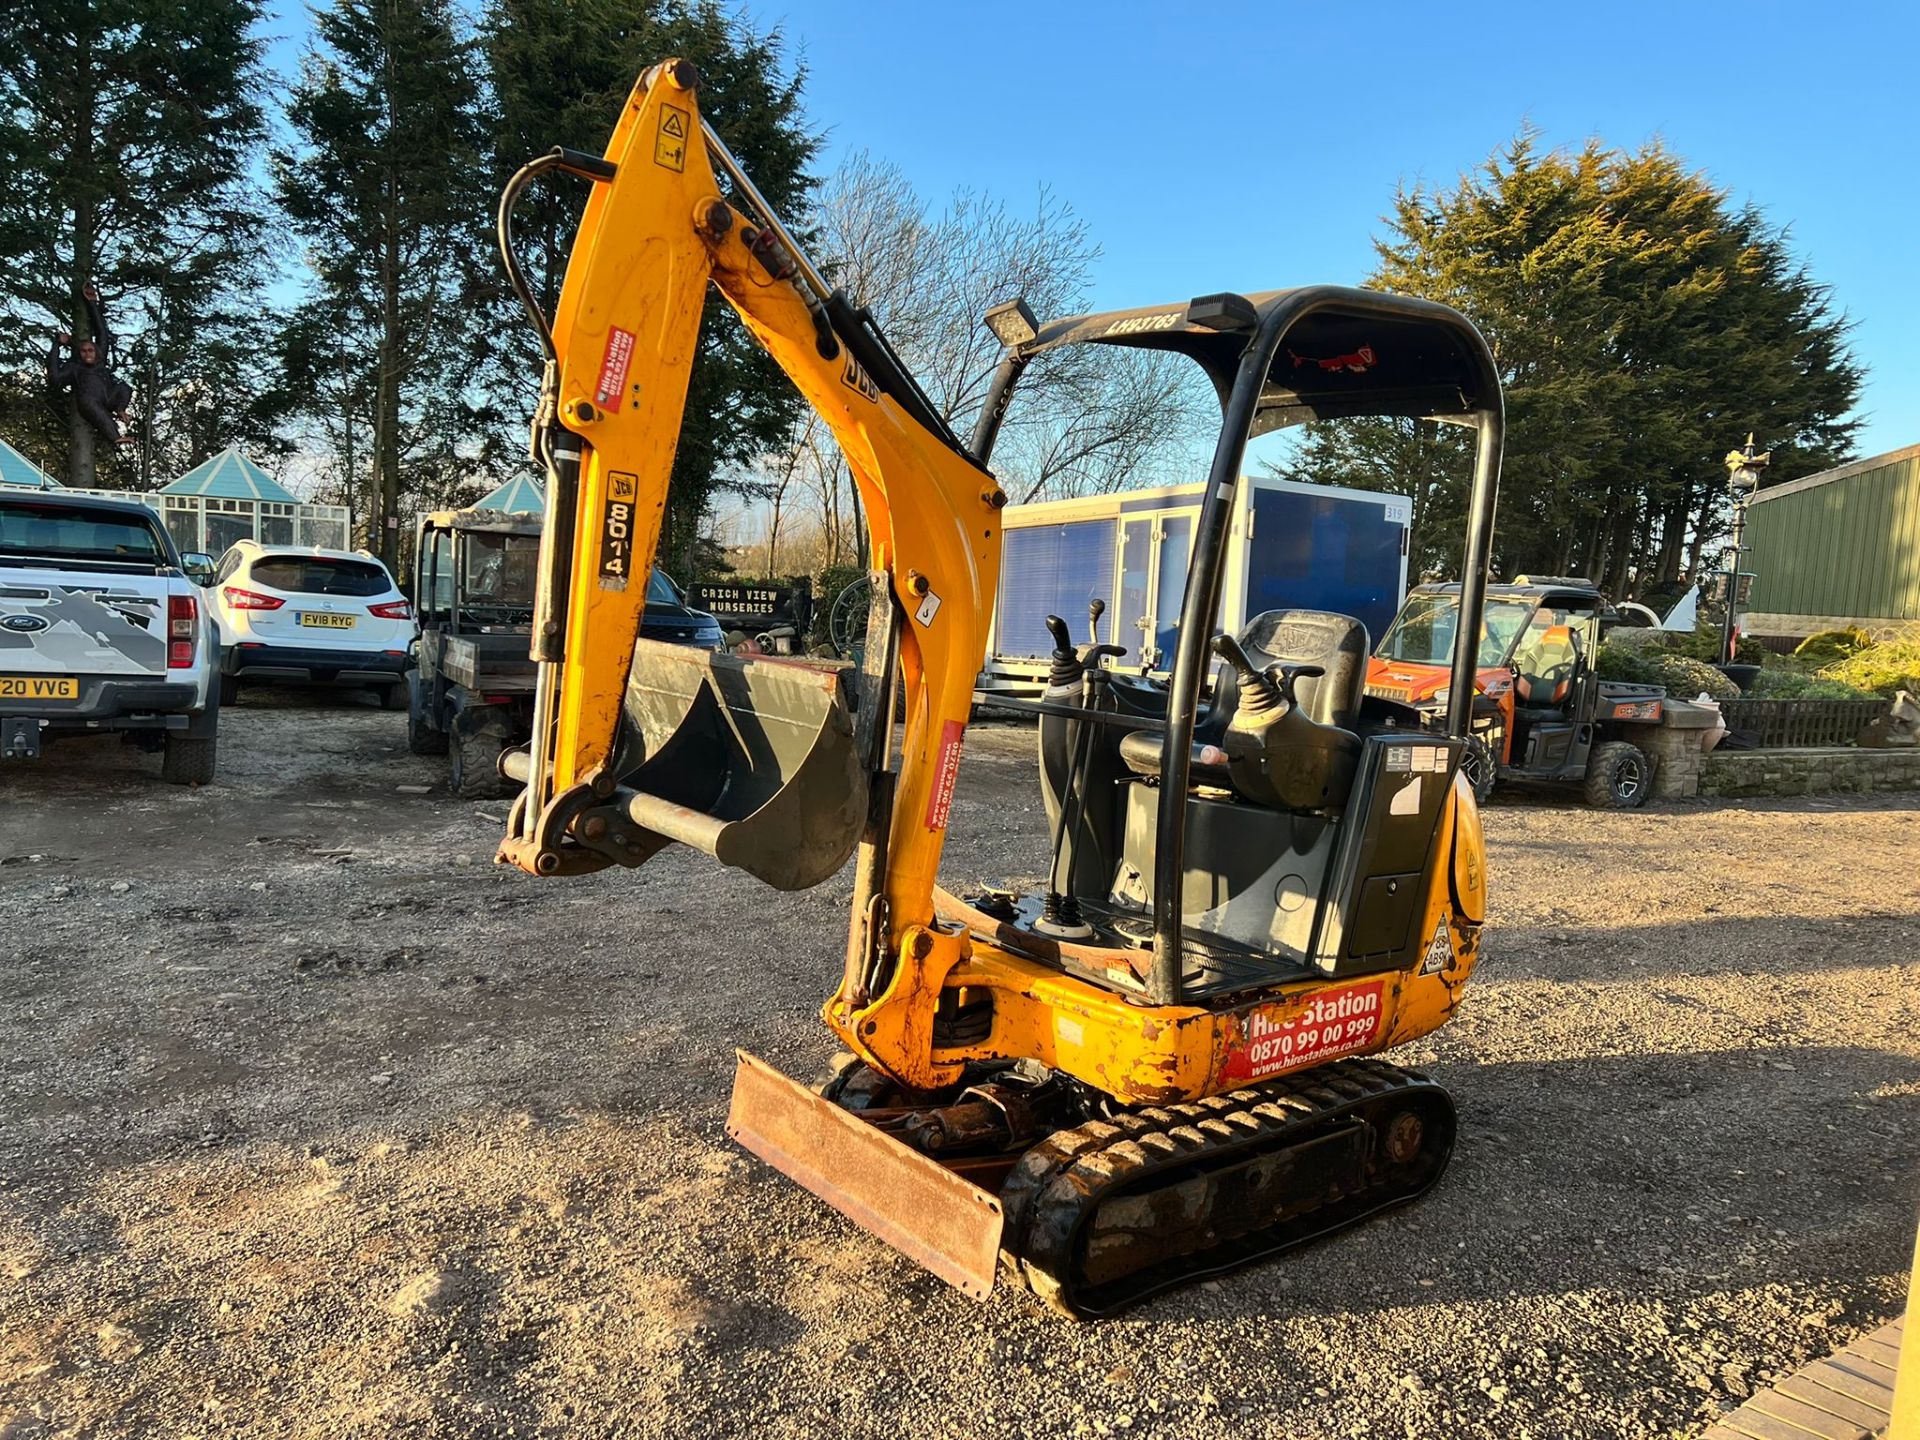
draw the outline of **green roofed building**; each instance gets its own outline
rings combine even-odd
[[[195,495],[235,500],[266,501],[285,504],[297,504],[294,496],[283,488],[273,477],[243,454],[237,447],[229,447],[164,487],[160,493],[170,495]]]
[[[1875,635],[1920,621],[1920,444],[1760,490],[1750,506],[1743,569],[1754,572],[1745,620],[1746,631],[1758,637],[1801,638],[1830,628],[1859,627]]]
[[[348,512],[344,507],[301,502],[236,447],[229,447],[165,486],[155,497],[169,530],[182,551],[201,551],[217,557],[236,541],[251,538],[267,544],[342,549],[349,544]]]
[[[493,509],[515,513],[541,513],[544,509],[544,498],[542,490],[533,480],[525,476],[517,476],[503,484],[475,503],[475,508]]]
[[[0,440],[0,484],[4,484],[32,488],[61,488],[58,482],[41,470],[4,440]]]

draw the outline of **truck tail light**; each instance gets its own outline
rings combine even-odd
[[[198,636],[198,607],[196,599],[190,595],[174,594],[168,598],[168,669],[190,668],[195,660]]]
[[[397,601],[371,605],[368,610],[370,614],[379,618],[393,620],[405,620],[413,618],[410,602],[403,600]]]
[[[271,611],[282,607],[284,600],[235,586],[224,586],[221,593],[229,606],[238,610],[250,610]]]

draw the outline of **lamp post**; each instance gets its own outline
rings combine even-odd
[[[1726,605],[1721,648],[1722,664],[1734,664],[1736,649],[1736,614],[1739,598],[1740,561],[1747,508],[1770,458],[1770,452],[1756,452],[1751,431],[1743,447],[1729,452],[1724,461],[1729,471],[1729,487],[1733,502],[1732,550],[1727,573]]]

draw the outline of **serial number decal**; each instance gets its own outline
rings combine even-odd
[[[948,721],[943,726],[940,751],[933,788],[930,794],[924,824],[931,831],[945,830],[949,822],[952,799],[957,779],[965,731],[964,721]]]
[[[622,404],[629,371],[635,347],[635,334],[616,326],[610,328],[597,383],[596,400],[601,407],[617,411]]]
[[[1242,1044],[1228,1056],[1222,1075],[1229,1080],[1256,1079],[1323,1062],[1369,1048],[1380,1032],[1386,981],[1375,982],[1318,995],[1281,1019],[1276,1006],[1254,1012],[1247,1018]]]
[[[1657,700],[1636,702],[1620,702],[1615,704],[1613,711],[1614,718],[1652,720],[1661,718],[1661,702]]]
[[[1101,332],[1102,336],[1110,336],[1152,332],[1174,328],[1184,321],[1185,311],[1179,311],[1162,314],[1121,318],[1111,323]]]
[[[846,357],[842,375],[842,383],[871,402],[877,403],[880,397],[878,386],[864,369],[849,353]]]
[[[638,492],[637,475],[625,472],[609,472],[602,521],[599,572],[599,585],[602,590],[624,591],[632,568],[634,519]]]
[[[657,133],[654,160],[657,165],[679,172],[684,172],[687,138],[689,131],[689,112],[671,105],[663,105]]]

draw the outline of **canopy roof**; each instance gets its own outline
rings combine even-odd
[[[295,497],[236,447],[231,446],[163,488],[163,494],[188,494],[230,499],[298,503]]]
[[[33,488],[62,488],[59,483],[36,466],[3,440],[0,440],[0,483]]]
[[[1197,297],[1190,302],[1069,317],[1041,325],[1035,338],[1014,349],[1027,357],[1064,344],[1095,343],[1177,351],[1203,367],[1224,402],[1255,332],[1271,333],[1278,344],[1252,419],[1253,436],[1307,421],[1354,416],[1388,415],[1464,419],[1485,406],[1499,407],[1498,385],[1484,340],[1466,319],[1446,306],[1413,297],[1337,286],[1311,286],[1242,295],[1227,293]]]
[[[515,513],[540,513],[544,511],[544,494],[533,480],[525,476],[515,476],[476,502],[472,508],[505,511]]]

